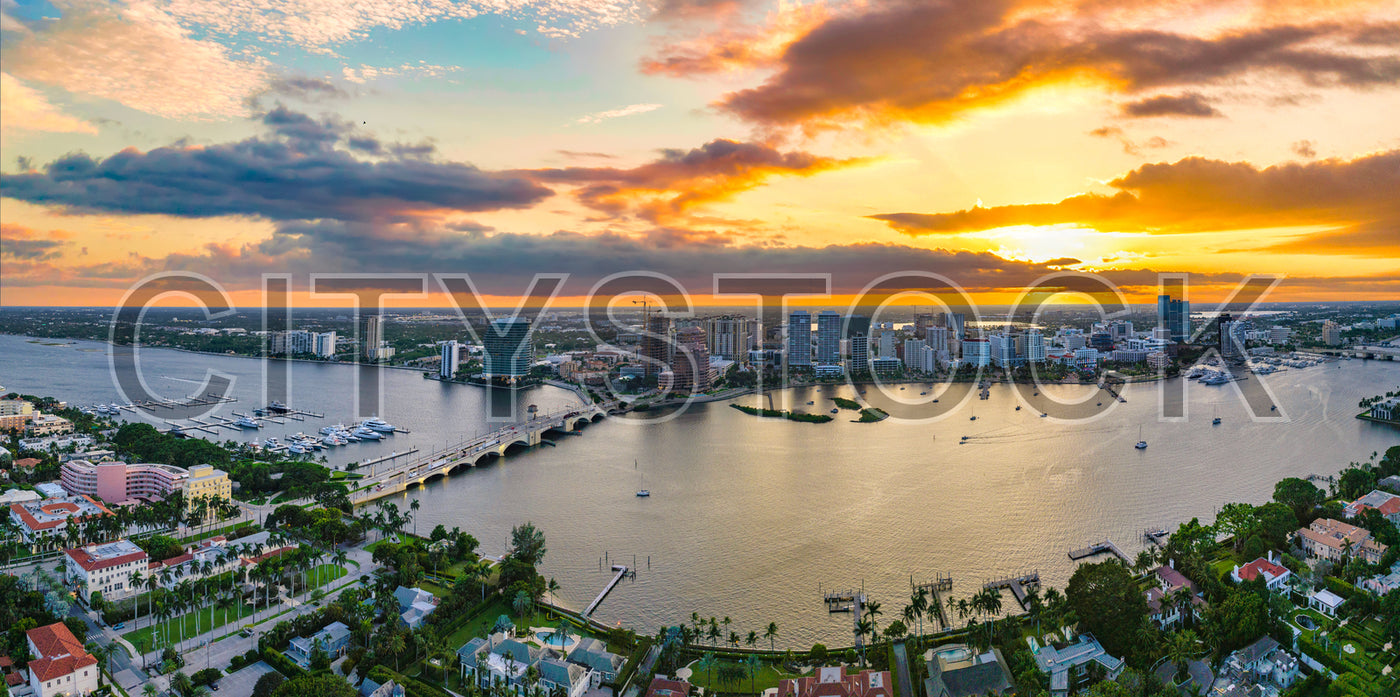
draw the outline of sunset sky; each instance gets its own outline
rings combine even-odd
[[[1219,297],[1247,272],[1286,276],[1271,300],[1400,299],[1400,0],[801,2],[746,0],[130,0],[0,0],[0,303],[7,305],[111,305],[141,277],[168,269],[203,272],[254,304],[261,273],[290,273],[303,291],[312,273],[465,272],[491,297],[521,293],[535,272],[570,273],[565,295],[577,298],[607,274],[638,269],[668,274],[704,295],[715,272],[831,273],[835,295],[849,294],[888,271],[936,271],[992,303],[1056,269],[1101,272],[1139,301],[1154,295],[1157,272],[1190,272],[1193,301]]]

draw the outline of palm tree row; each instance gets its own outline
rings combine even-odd
[[[767,639],[770,643],[770,651],[775,650],[775,641],[778,635],[778,625],[774,622],[769,622],[761,635],[757,631],[751,630],[744,636],[730,629],[732,621],[728,616],[718,619],[712,616],[706,620],[696,612],[691,612],[690,624],[680,624],[678,629],[682,643],[688,645],[698,643],[705,638],[710,638],[712,645],[717,646],[720,639],[726,639],[726,643],[737,649],[742,642],[752,649],[760,639]]]

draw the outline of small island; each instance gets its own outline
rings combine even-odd
[[[852,421],[858,423],[871,423],[881,421],[888,418],[889,414],[879,408],[871,408],[861,409],[861,415],[860,419]]]
[[[858,401],[837,397],[833,397],[832,400],[839,408],[850,410],[861,410],[861,405]]]
[[[825,423],[833,420],[831,416],[823,414],[811,414],[803,412],[769,409],[763,409],[731,403],[729,406],[747,414],[771,418],[783,418],[793,421],[813,423]]]

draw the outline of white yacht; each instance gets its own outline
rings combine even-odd
[[[362,422],[361,427],[370,429],[374,431],[386,433],[393,433],[397,428],[377,417],[372,417]]]
[[[362,440],[380,440],[383,438],[382,434],[364,426],[360,426],[350,433]]]
[[[242,428],[248,428],[257,429],[261,427],[261,424],[249,417],[243,416],[234,421],[232,425]]]

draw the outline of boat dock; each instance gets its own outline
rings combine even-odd
[[[853,633],[856,637],[856,646],[860,647],[863,643],[863,638],[858,629],[864,613],[863,608],[867,602],[867,598],[863,590],[859,591],[849,590],[848,591],[824,593],[824,601],[829,613],[848,612],[852,613],[853,627]]]
[[[931,598],[930,609],[934,610],[938,622],[941,629],[949,629],[949,624],[945,615],[941,594],[951,592],[953,585],[953,579],[951,575],[945,576],[939,572],[934,582],[915,585],[911,576],[911,589],[915,591],[922,590],[927,590]]]
[[[1162,528],[1151,529],[1145,530],[1142,537],[1145,542],[1160,547],[1165,546],[1165,540],[1170,534],[1166,529]]]
[[[587,607],[582,613],[582,617],[589,618],[594,610],[623,578],[629,576],[635,578],[635,571],[630,571],[628,567],[624,565],[613,565],[611,569],[617,573],[598,595]]]
[[[991,581],[984,584],[984,589],[995,590],[1010,589],[1018,603],[1025,611],[1027,598],[1030,590],[1037,590],[1040,586],[1040,576],[1038,570],[1018,576]]]
[[[1071,550],[1068,554],[1070,559],[1074,560],[1078,560],[1104,553],[1110,553],[1116,556],[1125,562],[1131,563],[1133,561],[1115,545],[1111,540],[1106,539],[1100,542],[1093,543],[1083,548]]]

